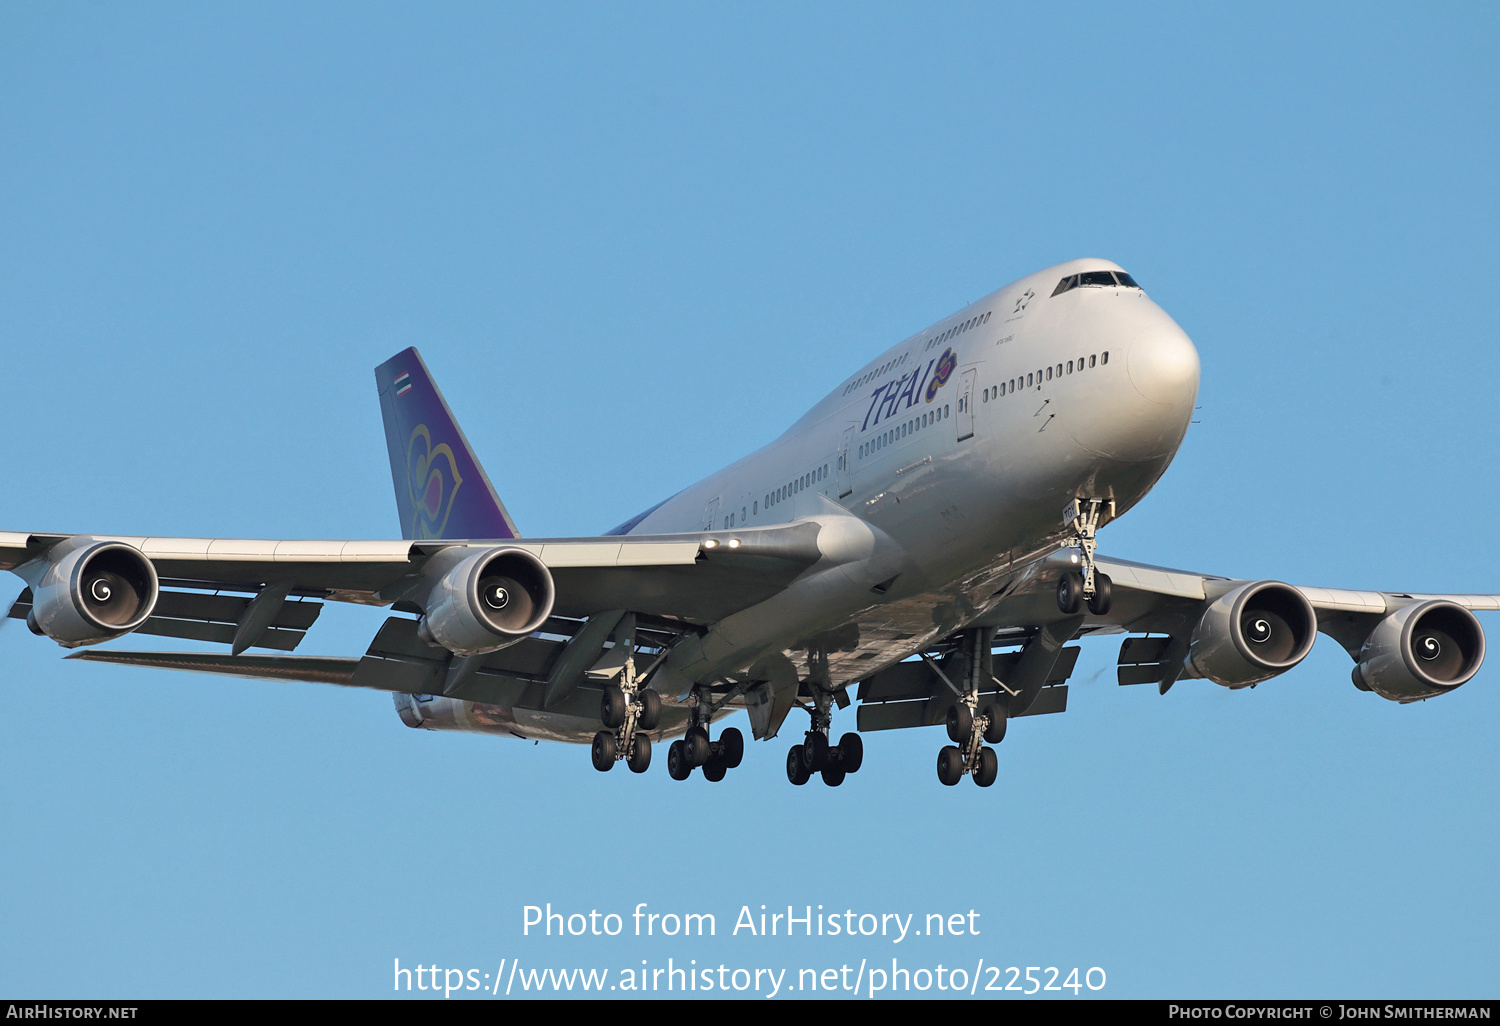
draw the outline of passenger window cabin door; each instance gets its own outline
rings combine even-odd
[[[977,369],[971,369],[962,373],[956,401],[955,422],[958,442],[974,436],[974,386],[977,376]]]
[[[837,472],[836,476],[838,497],[842,498],[851,494],[853,490],[852,477],[852,467],[850,457],[850,449],[856,429],[853,425],[844,430],[837,458]]]
[[[715,521],[718,515],[721,503],[721,497],[716,496],[706,504],[704,516],[705,524],[704,530],[714,530],[716,526]]]

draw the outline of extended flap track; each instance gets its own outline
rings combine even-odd
[[[1170,637],[1130,637],[1123,642],[1117,661],[1118,684],[1123,685],[1133,685],[1147,683],[1161,684],[1170,677],[1175,680],[1176,671],[1180,670],[1184,652],[1183,648],[1174,644],[1174,639]]]
[[[901,662],[875,674],[859,684],[858,728],[860,732],[944,724],[950,707],[956,704],[956,696],[924,661]],[[1065,682],[1073,672],[1080,650],[1076,645],[1063,648],[1037,697],[1026,710],[1014,715],[1035,715],[1066,711],[1068,687]],[[994,675],[1003,681],[1010,676],[1020,658],[1020,652],[993,655]],[[999,685],[980,688],[980,695],[998,694]]]
[[[162,590],[150,617],[132,633],[218,643],[229,645],[233,643],[237,629],[254,597]],[[269,627],[253,643],[251,647],[293,652],[320,615],[323,603],[300,598],[287,598],[271,619]],[[32,609],[32,591],[28,588],[22,592],[7,614],[10,618],[25,619]]]

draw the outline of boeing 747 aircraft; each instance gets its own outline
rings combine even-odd
[[[522,538],[415,349],[406,350],[375,369],[402,530],[402,541],[239,540],[0,532],[0,563],[28,584],[8,614],[69,649],[139,633],[227,645],[227,652],[79,651],[69,658],[386,690],[407,726],[590,744],[595,769],[647,770],[654,745],[668,740],[667,773],[720,780],[743,759],[743,734],[711,724],[743,707],[755,739],[778,737],[795,706],[810,717],[786,764],[790,782],[838,785],[863,762],[863,732],[944,724],[949,740],[936,757],[941,783],[996,781],[998,745],[1013,718],[1064,712],[1079,637],[1121,633],[1118,683],[1168,689],[1181,679],[1204,679],[1228,688],[1249,687],[1298,665],[1321,630],[1351,654],[1355,687],[1403,704],[1448,693],[1474,677],[1484,657],[1484,634],[1472,611],[1500,609],[1500,596],[1361,592],[1232,579],[1108,558],[1095,550],[1098,531],[1139,503],[1171,463],[1191,420],[1199,381],[1199,355],[1186,335],[1119,265],[1089,258],[1060,265],[1016,281],[901,342],[852,373],[775,441],[595,538]],[[327,600],[386,607],[390,613],[361,657],[294,655]],[[857,729],[832,740],[832,711],[855,703]]]

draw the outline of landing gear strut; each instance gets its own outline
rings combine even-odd
[[[683,738],[672,742],[668,750],[668,773],[674,780],[686,780],[695,768],[702,767],[704,777],[712,783],[723,780],[728,770],[739,767],[744,753],[744,741],[742,733],[735,727],[724,728],[717,740],[711,740],[708,729],[714,710],[711,693],[705,688],[695,688],[691,697],[692,725]]]
[[[862,765],[863,755],[862,738],[855,732],[844,733],[836,746],[830,743],[831,711],[835,692],[812,681],[814,705],[810,710],[811,724],[802,743],[791,747],[788,753],[786,767],[788,779],[792,784],[800,786],[808,782],[813,773],[820,773],[826,786],[840,786],[848,774],[857,772]]]
[[[1114,516],[1114,500],[1088,499],[1074,499],[1064,510],[1064,525],[1073,531],[1072,543],[1079,551],[1083,568],[1081,572],[1065,571],[1058,583],[1057,601],[1060,611],[1067,615],[1076,615],[1081,604],[1086,603],[1090,613],[1101,617],[1109,612],[1112,602],[1112,580],[1097,569],[1095,564],[1096,534],[1102,518]]]
[[[966,773],[981,787],[990,787],[998,777],[998,760],[995,750],[984,743],[997,744],[1004,739],[1008,720],[1004,694],[982,698],[979,688],[991,678],[990,642],[993,634],[987,627],[967,630],[963,636],[964,676],[957,703],[947,713],[946,724],[949,739],[955,743],[942,748],[938,754],[937,771],[940,781],[947,786],[954,786]]]
[[[658,726],[662,708],[660,695],[654,690],[642,687],[638,681],[634,661],[634,627],[626,630],[617,643],[628,645],[629,649],[618,683],[606,684],[601,701],[600,718],[607,729],[599,731],[593,738],[590,755],[595,769],[604,772],[612,769],[616,761],[623,759],[632,772],[643,773],[649,768],[651,757],[651,740],[647,733]]]

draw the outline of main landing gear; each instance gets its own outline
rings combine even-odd
[[[1095,564],[1096,532],[1104,515],[1113,516],[1114,500],[1086,499],[1074,499],[1064,511],[1064,525],[1073,531],[1073,545],[1079,549],[1083,567],[1082,572],[1068,571],[1058,580],[1057,603],[1061,613],[1072,616],[1085,604],[1092,615],[1103,616],[1109,612],[1112,602],[1112,581],[1108,576],[1098,571]]]
[[[803,742],[792,746],[788,752],[786,767],[788,779],[794,785],[803,785],[809,781],[813,773],[819,773],[827,786],[840,786],[848,774],[857,772],[862,765],[863,755],[862,738],[855,732],[844,733],[837,745],[830,744],[831,711],[834,695],[831,690],[812,684],[814,704],[810,711],[812,722]]]
[[[985,788],[994,784],[998,775],[998,758],[994,749],[986,746],[1000,743],[1005,735],[1008,721],[1004,693],[981,697],[980,686],[992,677],[990,653],[991,629],[977,628],[964,632],[963,685],[956,704],[947,713],[946,724],[949,739],[955,743],[943,747],[938,754],[937,769],[939,780],[946,786],[955,786],[964,775],[970,775],[977,785]]]
[[[612,769],[616,761],[624,760],[632,772],[644,773],[651,763],[651,740],[647,733],[659,725],[662,707],[661,696],[654,690],[639,686],[633,661],[633,637],[626,641],[632,649],[620,674],[620,683],[610,683],[605,686],[601,702],[600,718],[607,729],[599,731],[593,738],[591,753],[594,768],[602,772]]]
[[[668,750],[668,773],[674,780],[686,780],[695,768],[702,767],[704,778],[713,783],[723,780],[728,770],[739,767],[744,753],[743,733],[731,726],[722,731],[718,740],[711,740],[708,729],[714,711],[711,696],[705,688],[694,689],[691,704],[693,715],[692,725],[684,737],[672,742]]]

